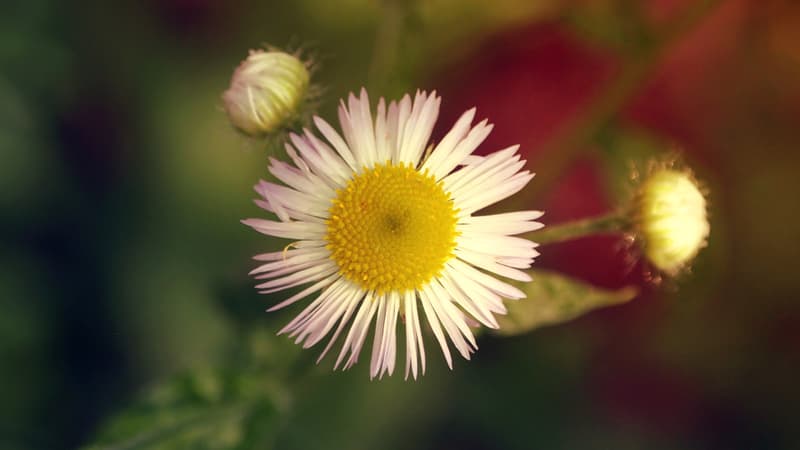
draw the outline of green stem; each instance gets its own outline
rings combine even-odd
[[[547,244],[561,242],[575,239],[587,236],[601,234],[618,233],[623,231],[629,226],[629,220],[627,215],[621,212],[616,212],[605,215],[583,219],[573,221],[546,227],[544,229],[523,235],[524,238],[529,239],[541,244]]]
[[[586,108],[584,113],[567,126],[565,131],[547,143],[540,153],[542,157],[537,161],[537,178],[526,191],[527,199],[539,198],[541,193],[547,192],[573,162],[586,148],[585,144],[595,137],[614,117],[638,89],[641,84],[657,65],[667,51],[709,13],[718,4],[720,0],[703,0],[695,3],[676,21],[656,36],[654,42],[641,53],[625,62],[617,78]]]
[[[397,0],[383,0],[381,4],[381,17],[377,32],[368,74],[368,85],[371,91],[381,92],[387,87],[389,75],[395,68],[405,12],[403,4]]]

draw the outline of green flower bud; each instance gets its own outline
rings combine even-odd
[[[256,50],[250,52],[248,58],[241,63],[233,74],[230,87],[223,95],[225,110],[233,126],[245,134],[255,137],[265,136],[283,128],[301,116],[300,111],[307,99],[310,75],[306,64],[295,56],[279,51],[270,51]]]
[[[638,237],[642,242],[645,257],[658,269],[668,274],[675,274],[692,260],[700,249],[705,246],[710,230],[706,208],[706,199],[690,173],[668,168],[662,168],[656,170],[648,176],[640,186],[636,200],[635,224]]]

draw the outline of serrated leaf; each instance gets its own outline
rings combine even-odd
[[[256,374],[200,372],[177,377],[150,390],[132,406],[111,419],[101,430],[97,438],[86,450],[193,449],[267,449],[273,443],[278,414],[277,406],[268,384],[264,384],[264,377]]]
[[[524,299],[507,301],[508,315],[497,317],[500,327],[496,332],[501,335],[518,335],[543,326],[566,322],[595,309],[615,305],[629,301],[638,294],[638,288],[631,286],[616,290],[603,289],[573,278],[553,272],[538,270],[529,271],[534,280],[529,283],[515,283],[528,297]]]

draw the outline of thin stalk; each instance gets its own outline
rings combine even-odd
[[[541,244],[549,244],[571,240],[592,235],[616,233],[620,233],[627,229],[629,224],[629,220],[627,214],[616,212],[605,215],[583,219],[573,221],[546,227],[541,230],[528,233],[522,236],[525,238]]]
[[[384,0],[380,2],[381,8],[381,17],[377,32],[368,74],[368,85],[371,91],[383,91],[387,86],[390,75],[396,66],[405,11],[403,2],[396,0]]]
[[[526,191],[526,199],[539,198],[542,192],[547,192],[573,162],[586,148],[586,143],[591,141],[615,116],[618,112],[637,91],[642,83],[652,72],[667,51],[698,24],[718,4],[720,0],[703,0],[695,3],[678,19],[655,37],[653,44],[644,49],[642,53],[626,61],[617,77],[586,109],[584,113],[567,126],[566,130],[547,143],[541,153],[542,157],[537,163],[537,178]]]

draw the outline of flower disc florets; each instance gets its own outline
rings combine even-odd
[[[409,165],[377,164],[374,168],[355,176],[344,189],[339,190],[330,211],[326,239],[332,258],[339,265],[341,274],[366,290],[374,290],[381,294],[390,291],[403,292],[420,288],[432,278],[440,273],[455,247],[457,215],[451,198],[433,177],[419,172]]]

